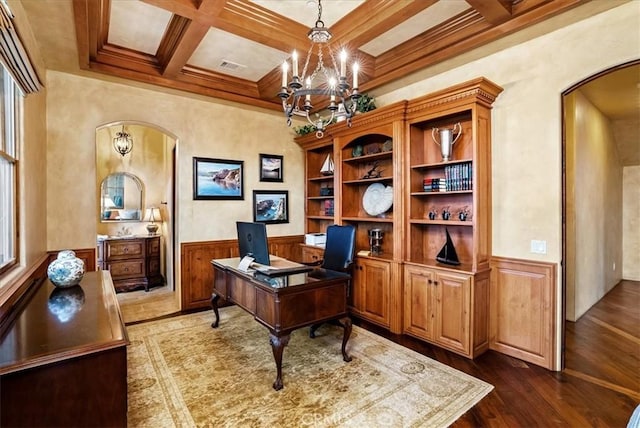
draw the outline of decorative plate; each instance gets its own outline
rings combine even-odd
[[[366,213],[372,216],[377,216],[384,213],[390,209],[393,203],[393,186],[385,186],[380,183],[374,183],[368,187],[363,196],[363,206]]]

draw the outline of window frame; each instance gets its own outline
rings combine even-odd
[[[2,73],[2,87],[1,100],[2,104],[0,138],[0,169],[6,168],[9,172],[6,177],[0,177],[0,191],[5,195],[10,195],[8,217],[4,219],[0,218],[0,231],[3,235],[0,240],[1,244],[0,251],[8,250],[9,254],[5,261],[0,260],[0,277],[20,263],[19,229],[19,189],[20,165],[19,160],[22,118],[22,94],[16,82],[6,68],[3,65],[0,69]],[[1,170],[0,174],[5,174]]]

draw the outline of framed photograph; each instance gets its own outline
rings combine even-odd
[[[270,191],[254,190],[253,192],[254,222],[261,222],[269,224],[278,223],[289,223],[288,210],[288,191]]]
[[[260,181],[265,182],[283,182],[283,156],[278,155],[260,154]]]
[[[193,157],[193,200],[243,200],[243,161]]]

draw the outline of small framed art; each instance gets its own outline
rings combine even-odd
[[[277,155],[264,154],[260,154],[260,181],[265,182],[283,182],[283,156]]]
[[[243,200],[243,161],[193,157],[193,200]]]
[[[270,191],[254,190],[253,192],[254,222],[261,222],[269,224],[276,223],[289,223],[288,210],[288,191]]]

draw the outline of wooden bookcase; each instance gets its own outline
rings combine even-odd
[[[491,105],[502,89],[483,77],[409,102],[407,106],[407,139],[405,147],[405,187],[405,212],[406,218],[404,284],[404,331],[408,334],[427,340],[469,357],[474,357],[488,348],[489,263],[491,251]],[[459,123],[463,133],[452,148],[450,161],[443,161],[440,148],[432,136],[432,129],[453,129]],[[446,242],[447,230],[455,248],[460,264],[456,266],[439,263],[435,258]],[[442,191],[425,191],[425,180],[428,184],[433,178],[440,178],[448,184]],[[468,217],[463,221],[458,217],[461,210],[468,212]],[[445,220],[441,214],[446,208],[452,217]],[[436,218],[430,218],[429,212],[436,212]]]
[[[335,222],[334,218],[336,194],[335,175],[323,175],[320,170],[328,155],[335,161],[332,137],[327,136],[322,139],[317,139],[314,133],[303,137],[299,137],[297,141],[305,150],[305,229],[306,233],[324,233],[327,227]],[[334,207],[332,213],[330,206]]]
[[[325,231],[328,224],[350,224],[356,226],[356,251],[369,251],[369,231],[375,228],[383,231],[381,254],[357,255],[353,276],[351,310],[353,314],[397,333],[411,335],[472,358],[489,348],[489,281],[491,244],[491,105],[503,89],[482,77],[411,101],[399,102],[356,117],[351,128],[342,123],[329,126],[325,139],[319,140],[313,135],[297,138],[298,143],[304,148],[307,168],[306,201],[306,233]],[[391,209],[380,215],[368,215],[363,206],[364,194],[373,183],[393,188],[393,204]],[[330,151],[334,155],[335,176],[328,180],[334,187],[334,212],[332,217],[322,214],[319,191],[323,179],[319,173],[320,166]],[[463,132],[453,146],[451,159],[445,162],[432,135],[432,129],[451,129],[458,124]],[[454,266],[437,262],[436,257],[446,241],[448,231],[461,264]],[[429,183],[435,178],[447,179],[448,186],[440,192],[425,191],[425,180]],[[441,213],[447,207],[451,218],[444,219]],[[309,248],[307,258],[320,257]],[[462,221],[458,216],[462,209],[468,214]],[[370,174],[374,164],[379,174]],[[431,211],[438,213],[434,219],[428,215]]]
[[[361,317],[398,333],[402,331],[402,270],[403,200],[401,191],[402,183],[402,143],[404,135],[404,114],[407,103],[403,101],[355,117],[350,128],[344,122],[331,125],[321,140],[316,139],[314,135],[300,137],[295,140],[305,149],[306,169],[306,233],[323,232],[330,223],[355,225],[356,231],[356,252],[369,250],[369,230],[376,228],[383,231],[382,252],[377,255],[357,255],[355,262],[351,301],[351,311]],[[330,217],[316,214],[319,209],[315,201],[319,199],[319,169],[329,150],[333,150],[335,169],[333,180],[334,190],[334,216]],[[375,183],[393,187],[393,206],[386,212],[377,216],[368,215],[362,205],[363,197],[368,187]],[[379,177],[364,178],[376,163],[381,173]],[[307,258],[317,256],[312,248],[303,249],[303,254],[308,254]],[[362,154],[356,153],[361,148]]]

